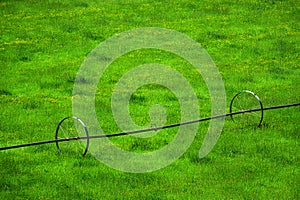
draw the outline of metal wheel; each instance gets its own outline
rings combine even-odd
[[[242,126],[255,126],[260,127],[262,123],[263,119],[263,105],[260,99],[256,94],[251,91],[247,90],[243,90],[235,95],[232,99],[230,105],[230,113],[239,112],[241,111],[242,113],[234,115],[230,115],[231,119],[236,123]],[[246,111],[247,112],[242,112],[242,111]]]
[[[66,139],[67,140],[61,142],[56,140],[56,144],[58,151],[64,153],[81,154],[85,156],[88,150],[89,144],[89,139],[88,130],[86,126],[82,120],[74,116],[69,116],[60,121],[60,122],[57,127],[56,132],[55,139],[58,140],[62,139]]]

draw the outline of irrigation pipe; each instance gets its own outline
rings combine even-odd
[[[66,138],[50,140],[41,141],[24,144],[14,145],[12,146],[0,147],[0,151],[25,147],[40,145],[44,144],[55,143],[71,141],[78,140],[92,139],[110,137],[115,137],[127,135],[131,135],[141,133],[160,130],[165,129],[181,126],[197,123],[225,117],[247,113],[256,112],[263,110],[271,110],[285,108],[291,107],[300,106],[300,102],[298,103],[280,105],[263,108],[245,110],[234,112],[218,115],[208,117],[184,122],[167,125],[163,126],[155,127],[150,128],[118,133],[113,134],[97,135],[93,136],[75,137]]]

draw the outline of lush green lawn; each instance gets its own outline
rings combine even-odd
[[[0,147],[43,140],[53,139],[57,123],[64,117],[72,114],[72,91],[77,72],[87,55],[102,41],[124,31],[142,27],[159,27],[173,29],[183,33],[201,44],[208,52],[218,67],[224,81],[228,104],[230,100],[237,91],[248,89],[256,92],[266,106],[299,102],[300,85],[299,48],[299,3],[295,1],[265,0],[245,1],[198,1],[194,0],[164,1],[142,0],[140,3],[122,0],[114,0],[112,4],[99,1],[73,1],[47,0],[8,1],[1,0],[0,8]],[[299,199],[300,176],[299,159],[299,144],[300,120],[299,107],[278,110],[266,111],[262,128],[240,127],[227,119],[221,136],[212,152],[202,160],[198,158],[199,150],[208,127],[209,122],[199,123],[199,130],[193,143],[186,153],[171,165],[155,172],[140,174],[125,173],[110,168],[100,162],[90,154],[83,158],[79,155],[65,154],[58,154],[54,144],[17,149],[0,152],[0,199],[183,199]],[[125,71],[140,64],[154,62],[170,65],[186,76],[193,86],[198,97],[201,108],[200,117],[210,116],[210,97],[203,81],[185,61],[169,53],[152,50],[140,50],[124,55],[114,63],[98,87],[96,98],[97,114],[104,130],[110,133],[119,131],[114,122],[110,108],[110,95],[114,85]],[[130,103],[133,118],[140,126],[149,123],[148,109],[151,105],[159,103],[173,109],[168,109],[167,123],[175,123],[179,121],[177,101],[170,92],[160,87],[146,86],[136,91]],[[174,130],[169,129],[152,139],[139,139],[130,137],[116,138],[112,141],[130,151],[149,151],[159,148],[172,139]]]

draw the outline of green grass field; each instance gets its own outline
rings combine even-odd
[[[201,44],[211,56],[219,70],[225,85],[227,100],[227,108],[232,97],[239,91],[246,89],[253,91],[259,96],[265,106],[295,103],[300,101],[299,23],[300,19],[299,10],[300,4],[293,0],[272,0],[236,1],[232,0],[200,1],[194,0],[164,1],[144,0],[138,1],[114,0],[109,3],[104,1],[68,0],[49,0],[45,1],[31,0],[22,1],[12,0],[0,0],[0,147],[50,139],[54,139],[56,126],[61,119],[72,114],[72,91],[77,72],[87,56],[98,44],[119,33],[136,28],[149,27],[159,27],[172,29],[185,34]],[[299,107],[266,111],[262,128],[242,127],[226,119],[222,134],[212,152],[202,160],[198,158],[199,150],[208,128],[209,122],[200,123],[196,138],[188,150],[180,158],[170,165],[157,171],[139,174],[127,173],[112,169],[97,160],[89,153],[83,158],[76,154],[58,154],[55,144],[50,144],[4,151],[0,151],[0,199],[299,199],[300,178],[299,147],[300,118]],[[106,73],[105,78],[99,83],[96,95],[96,112],[103,129],[110,134],[120,131],[114,121],[110,108],[110,97],[114,85],[127,70],[139,65],[152,62],[165,64],[174,67],[190,81],[197,95],[201,109],[199,118],[210,116],[210,96],[203,80],[193,70],[186,61],[169,53],[151,49],[131,52],[116,60]],[[142,125],[149,123],[148,111],[151,105],[159,103],[164,106],[173,109],[167,109],[167,124],[180,121],[177,101],[167,89],[150,85],[137,89],[130,102],[131,114],[136,123]],[[128,136],[111,139],[115,144],[127,150],[135,152],[151,151],[161,147],[167,142],[171,141],[175,128],[162,131],[157,137],[145,139]]]

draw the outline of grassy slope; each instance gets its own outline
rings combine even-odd
[[[186,34],[203,45],[212,57],[219,68],[225,83],[228,101],[240,89],[249,89],[254,91],[262,98],[264,105],[272,105],[299,102],[299,32],[299,5],[294,1],[220,1],[200,1],[158,2],[145,0],[140,3],[127,3],[123,1],[112,3],[73,1],[49,1],[45,2],[33,1],[1,1],[0,74],[0,142],[1,146],[53,138],[57,122],[64,117],[71,114],[73,82],[77,72],[86,55],[103,40],[123,31],[138,27],[153,26],[175,29]],[[209,198],[299,198],[299,108],[266,112],[264,126],[260,129],[241,129],[227,120],[221,138],[212,152],[201,161],[197,157],[199,148],[208,124],[202,123],[196,139],[189,150],[178,161],[163,169],[152,173],[142,174],[129,174],[112,170],[96,160],[90,155],[83,159],[79,156],[57,155],[54,145],[48,145],[1,152],[0,173],[0,199],[17,198],[39,199],[68,198],[149,198],[158,199],[188,197],[192,199],[200,197]],[[124,58],[122,65],[132,66],[132,61],[129,56]],[[180,63],[176,58],[168,57],[166,63]],[[198,100],[207,106],[208,98]],[[209,108],[204,108],[204,116],[209,115]],[[115,125],[107,123],[108,130]],[[148,107],[141,107],[142,114]],[[98,101],[105,101],[100,95]],[[149,61],[155,56],[148,55]],[[144,62],[137,58],[136,63]],[[114,78],[119,77],[112,72]],[[199,94],[204,90],[199,88]]]

